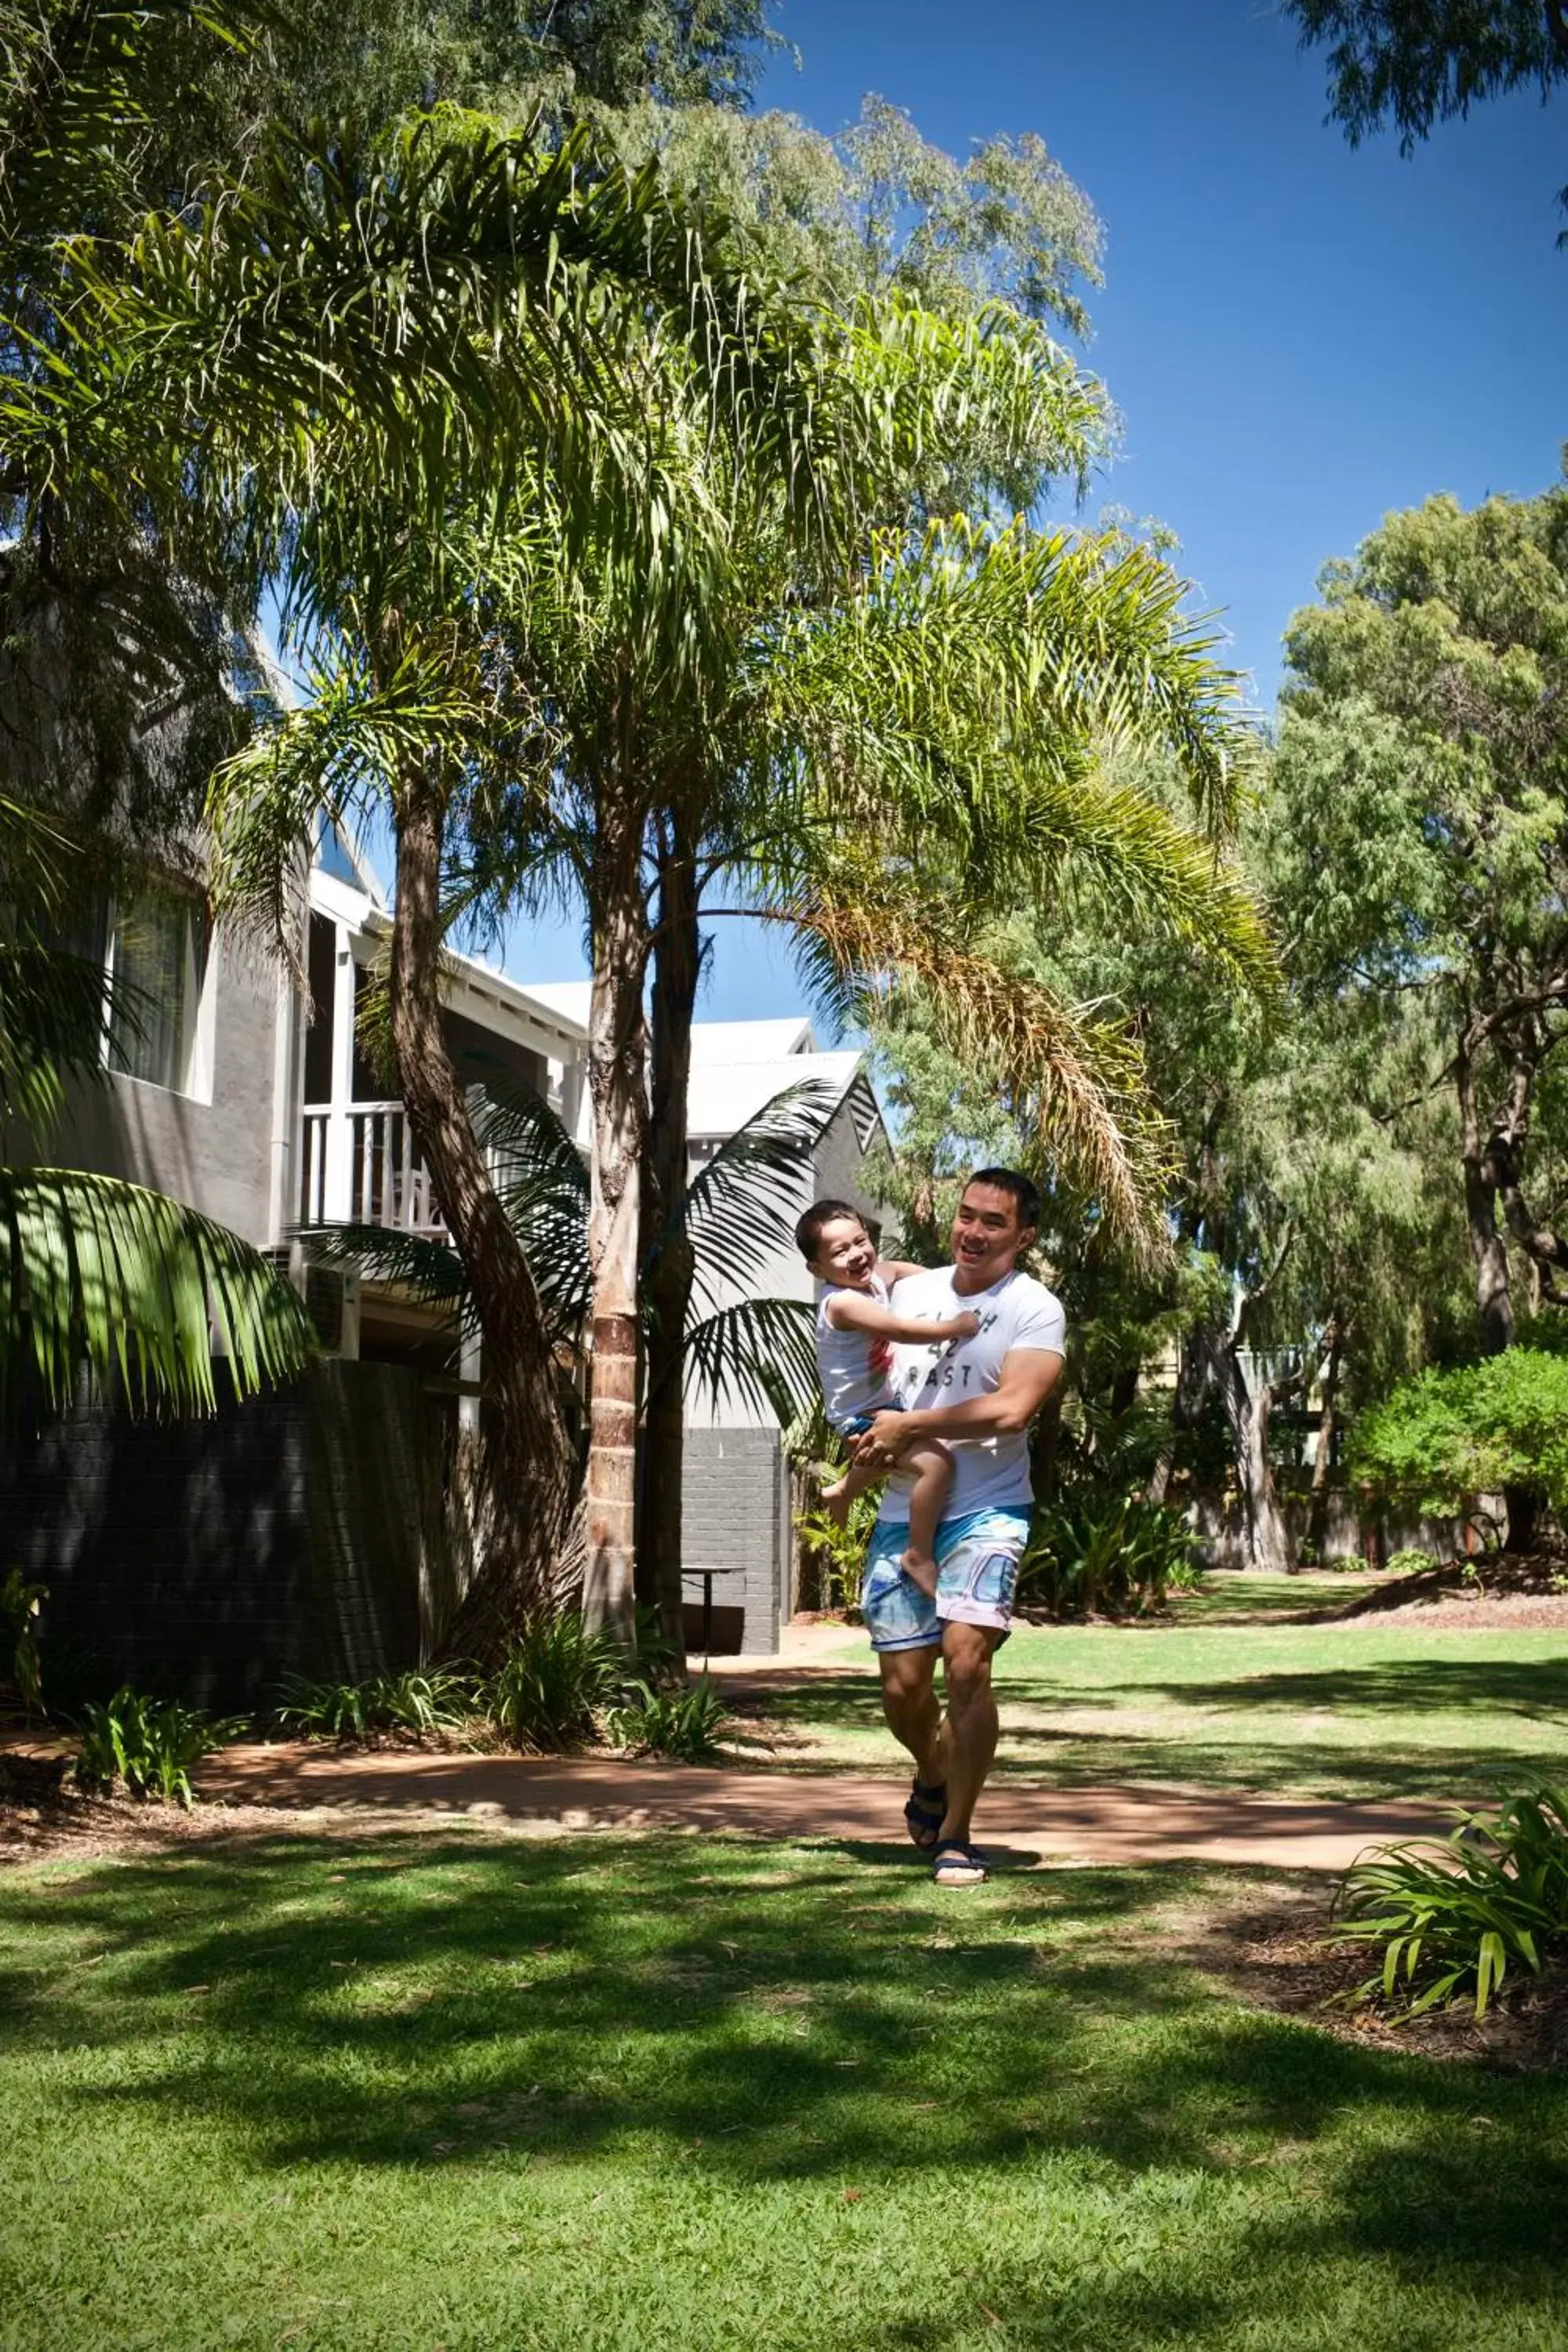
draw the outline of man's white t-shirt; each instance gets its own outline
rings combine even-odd
[[[904,1409],[923,1411],[956,1405],[996,1391],[1005,1358],[1014,1350],[1065,1351],[1065,1312],[1057,1297],[1032,1276],[1013,1271],[983,1293],[964,1294],[954,1288],[954,1268],[947,1267],[906,1276],[892,1288],[891,1307],[898,1316],[939,1322],[966,1310],[980,1316],[982,1331],[968,1341],[931,1344],[900,1343],[895,1349],[894,1384]],[[989,1508],[1027,1508],[1031,1502],[1027,1431],[963,1440],[955,1433],[942,1441],[952,1447],[954,1473],[942,1519]],[[908,1521],[908,1486],[895,1479],[886,1488],[878,1518],[889,1522]]]

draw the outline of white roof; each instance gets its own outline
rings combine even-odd
[[[693,1066],[688,1091],[688,1131],[693,1140],[726,1139],[789,1087],[811,1082],[828,1088],[836,1103],[843,1098],[860,1069],[862,1055],[853,1050],[824,1054],[788,1053],[766,1058]]]
[[[591,982],[584,980],[549,983],[525,983],[525,992],[531,999],[552,1010],[565,1022],[578,1028],[586,1035],[590,1009]]]
[[[815,1055],[816,1042],[810,1021],[802,1014],[780,1019],[695,1023],[691,1034],[691,1057],[694,1070],[718,1065],[750,1064],[793,1056]]]

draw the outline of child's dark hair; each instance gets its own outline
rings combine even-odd
[[[816,1201],[801,1216],[795,1227],[795,1240],[807,1265],[815,1264],[822,1232],[827,1223],[847,1218],[863,1226],[864,1221],[860,1212],[848,1202],[833,1198]]]
[[[1020,1228],[1038,1228],[1041,1204],[1038,1189],[1031,1179],[1018,1171],[1000,1167],[975,1170],[966,1179],[964,1190],[978,1183],[1007,1194],[1015,1201]]]

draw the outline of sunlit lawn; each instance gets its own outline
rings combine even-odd
[[[418,1843],[394,1835],[353,1844],[299,1839],[121,1862],[30,1866],[0,1876],[0,2342],[11,2352],[522,2352],[1022,2347],[1264,2352],[1561,2347],[1568,2333],[1568,2079],[1494,2077],[1327,2037],[1307,2025],[1246,2011],[1198,1973],[1173,1924],[1250,1891],[1196,1870],[1033,1873],[943,1897],[905,1852],[687,1840]]]
[[[1443,1629],[1363,1621],[1327,1625],[1289,1621],[1303,1607],[1347,1596],[1344,1579],[1280,1580],[1277,1586],[1218,1578],[1174,1625],[1020,1628],[1002,1653],[997,1668],[1004,1728],[997,1771],[1068,1785],[1153,1781],[1348,1798],[1490,1796],[1500,1781],[1535,1775],[1568,1780],[1568,1632]],[[837,1766],[898,1772],[900,1761],[880,1723],[875,1680],[863,1643],[811,1681],[747,1696],[745,1711],[774,1764],[799,1769]],[[1261,1622],[1226,1623],[1241,1602],[1270,1611]],[[747,1746],[752,1759],[771,1759],[765,1748]]]

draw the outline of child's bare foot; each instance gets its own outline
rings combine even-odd
[[[847,1491],[847,1480],[843,1478],[822,1487],[821,1494],[822,1505],[829,1517],[839,1528],[847,1525],[851,1498]]]
[[[902,1564],[905,1571],[921,1591],[929,1597],[935,1598],[938,1580],[938,1564],[931,1555],[919,1552],[911,1549],[905,1552]]]

